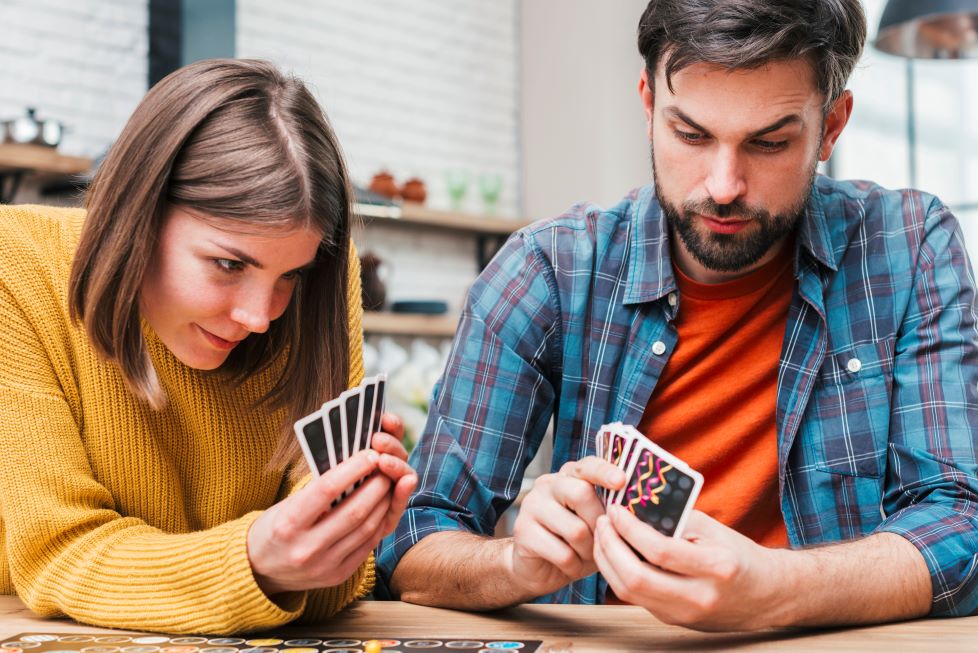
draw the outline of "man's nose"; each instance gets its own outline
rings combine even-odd
[[[706,179],[706,190],[714,201],[720,205],[729,204],[746,193],[747,187],[743,169],[743,164],[736,148],[730,148],[720,147],[711,164],[711,168]]]

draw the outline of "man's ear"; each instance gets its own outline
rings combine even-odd
[[[643,64],[638,85],[639,93],[646,119],[647,127],[647,133],[650,143],[652,139],[652,120],[654,104],[654,95],[653,90],[649,82],[647,70]]]
[[[833,104],[826,115],[823,128],[822,143],[819,153],[819,161],[825,161],[829,159],[840,136],[851,116],[853,108],[853,96],[850,90],[845,90]]]

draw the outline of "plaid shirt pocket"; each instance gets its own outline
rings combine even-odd
[[[892,341],[883,341],[845,347],[827,355],[809,404],[809,412],[816,417],[811,423],[818,428],[812,439],[813,457],[817,469],[837,474],[880,478],[884,475],[889,429],[890,403],[892,383]]]

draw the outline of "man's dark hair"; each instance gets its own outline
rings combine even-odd
[[[806,58],[811,61],[819,90],[824,95],[826,108],[843,93],[848,79],[862,51],[866,38],[866,19],[859,0],[651,0],[643,13],[638,30],[638,48],[644,59],[651,85],[658,64],[662,57],[667,85],[673,91],[671,79],[674,74],[694,63],[707,63],[730,69],[754,69],[773,61]]]

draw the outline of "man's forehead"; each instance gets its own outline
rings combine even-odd
[[[749,132],[764,129],[779,121],[785,120],[783,126],[808,123],[814,115],[820,115],[822,97],[817,87],[811,65],[804,59],[771,62],[757,68],[731,70],[711,64],[697,63],[683,68],[672,75],[671,86],[666,84],[663,66],[658,67],[655,86],[656,104],[665,116],[685,119],[691,116],[694,121],[706,121]]]

